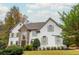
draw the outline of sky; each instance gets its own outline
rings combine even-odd
[[[3,21],[5,17],[6,14],[10,9],[11,8],[14,6],[19,7],[19,9],[22,14],[27,16],[28,17],[27,20],[29,20],[31,22],[43,22],[47,20],[48,20],[49,16],[50,17],[55,20],[55,21],[60,22],[60,17],[58,13],[59,12],[64,12],[62,11],[69,12],[74,4],[64,3],[47,3],[49,4],[43,3],[3,3],[1,4],[0,5],[0,20]]]

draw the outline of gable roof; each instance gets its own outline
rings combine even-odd
[[[51,18],[50,18],[46,21],[48,22],[50,20],[54,22],[57,26],[61,28],[61,25],[56,22],[56,21]]]
[[[32,23],[26,24],[27,29],[30,30],[38,30],[46,23],[44,22],[39,22],[35,23]]]
[[[50,20],[54,22],[59,28],[61,26],[55,21],[51,18],[49,18],[46,22],[42,22],[32,23],[26,24],[26,28],[29,30],[39,30],[46,24],[48,24],[46,23]]]
[[[39,22],[33,23],[23,24],[26,28],[28,30],[40,30],[43,26],[47,24],[49,20],[53,21],[59,28],[61,26],[55,21],[51,18],[50,18],[45,22]],[[17,30],[19,30],[24,26],[22,26]]]

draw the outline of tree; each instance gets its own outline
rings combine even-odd
[[[75,42],[70,40],[72,39],[66,39],[64,38],[63,44],[64,44],[68,47],[73,44],[75,44],[72,42]]]
[[[14,6],[13,6],[7,14],[7,17],[11,15],[15,21],[15,24],[19,23],[22,16],[20,12],[18,7]]]
[[[4,38],[6,41],[6,45],[8,43],[9,35],[9,33],[12,27],[13,28],[15,26],[15,22],[12,16],[10,16],[12,15],[8,16],[4,26],[4,31],[3,29],[4,33],[3,36],[4,34]]]
[[[34,39],[33,43],[32,41],[33,49],[36,50],[39,46],[40,48],[40,43],[39,39],[35,38],[37,39]]]
[[[18,7],[13,6],[10,10],[11,11],[7,12],[5,19],[5,23],[3,27],[4,27],[3,30],[4,33],[2,34],[3,36],[2,40],[3,38],[6,43],[7,45],[8,42],[10,30],[17,24],[20,22],[21,15]]]
[[[0,40],[0,49],[5,49],[6,48],[6,44],[7,43],[3,42],[3,40]]]
[[[60,19],[62,20],[63,24],[61,26],[62,30],[63,28],[62,37],[66,39],[63,39],[69,41],[68,43],[69,45],[74,44],[76,44],[79,48],[79,4],[76,5],[74,5],[71,10],[67,13],[64,12],[62,13],[59,12],[59,13],[61,17]],[[72,43],[71,44],[71,42],[72,42]]]

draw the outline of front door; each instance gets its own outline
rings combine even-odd
[[[21,45],[23,48],[26,44],[26,38],[23,34],[22,37]]]

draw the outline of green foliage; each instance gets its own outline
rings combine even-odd
[[[66,49],[62,46],[60,47],[62,51],[63,50]]]
[[[0,51],[0,54],[3,55],[19,55],[23,54],[23,48],[22,48],[18,46],[11,46],[5,49]]]
[[[47,50],[50,50],[50,47],[47,47]]]
[[[38,50],[42,50],[40,47]]]
[[[40,47],[40,43],[39,39],[35,38],[37,39],[34,39],[33,43],[32,41],[33,49],[35,50],[39,49],[37,48]]]
[[[43,49],[44,50],[46,50],[44,46]]]
[[[5,43],[6,41],[6,46],[8,44],[9,34],[10,30],[17,24],[20,22],[20,19],[22,15],[21,15],[18,7],[13,6],[10,10],[8,13],[7,11],[7,13],[4,20],[5,20],[5,24],[0,25],[2,26],[2,32],[0,32],[0,39],[4,41]]]
[[[0,55],[3,55],[3,50],[0,50]]]
[[[6,43],[1,40],[0,41],[0,49],[5,49],[6,47]]]
[[[75,41],[73,39],[71,42],[71,39],[64,39],[63,44],[67,45],[67,47],[68,47],[73,44],[74,44]]]
[[[71,47],[76,47],[76,44],[72,44],[72,45],[69,46]]]
[[[52,48],[51,46],[51,50],[54,50],[53,46]]]
[[[1,44],[0,45],[3,45],[4,42],[7,46],[8,43],[9,35],[10,30],[22,20],[19,20],[23,17],[22,16],[20,12],[18,7],[14,6],[9,10],[11,11],[8,11],[6,15],[4,21],[5,19],[5,24],[1,24],[0,26],[1,28],[0,29],[3,31],[0,32],[0,36]],[[0,23],[1,23],[1,22],[0,21]],[[2,41],[3,41],[3,42],[2,43]]]
[[[21,21],[24,20],[21,18],[23,18],[22,14],[20,12],[18,7],[14,6],[7,12],[7,13],[4,20],[5,20],[5,24],[0,25],[1,28],[0,29],[2,29],[2,31],[0,33],[0,40],[4,41],[3,42],[4,43],[7,45],[8,44],[9,34],[12,28],[16,25]],[[2,41],[1,44],[2,45]]]
[[[12,16],[15,22],[15,24],[18,24],[20,21],[21,16],[22,16],[20,12],[18,7],[14,6],[13,6],[7,14],[7,16]]]
[[[62,30],[63,28],[62,36],[65,40],[65,44],[67,45],[76,44],[78,47],[79,45],[79,4],[75,5],[74,5],[71,10],[67,13],[63,12],[64,13],[59,13],[61,17],[62,22],[63,24],[61,26]]]
[[[56,47],[53,47],[54,50],[56,50]]]
[[[57,47],[57,50],[61,50],[61,48],[59,47]]]
[[[30,51],[31,51],[33,47],[31,46],[33,45],[27,45],[26,47],[25,45],[25,50]]]

